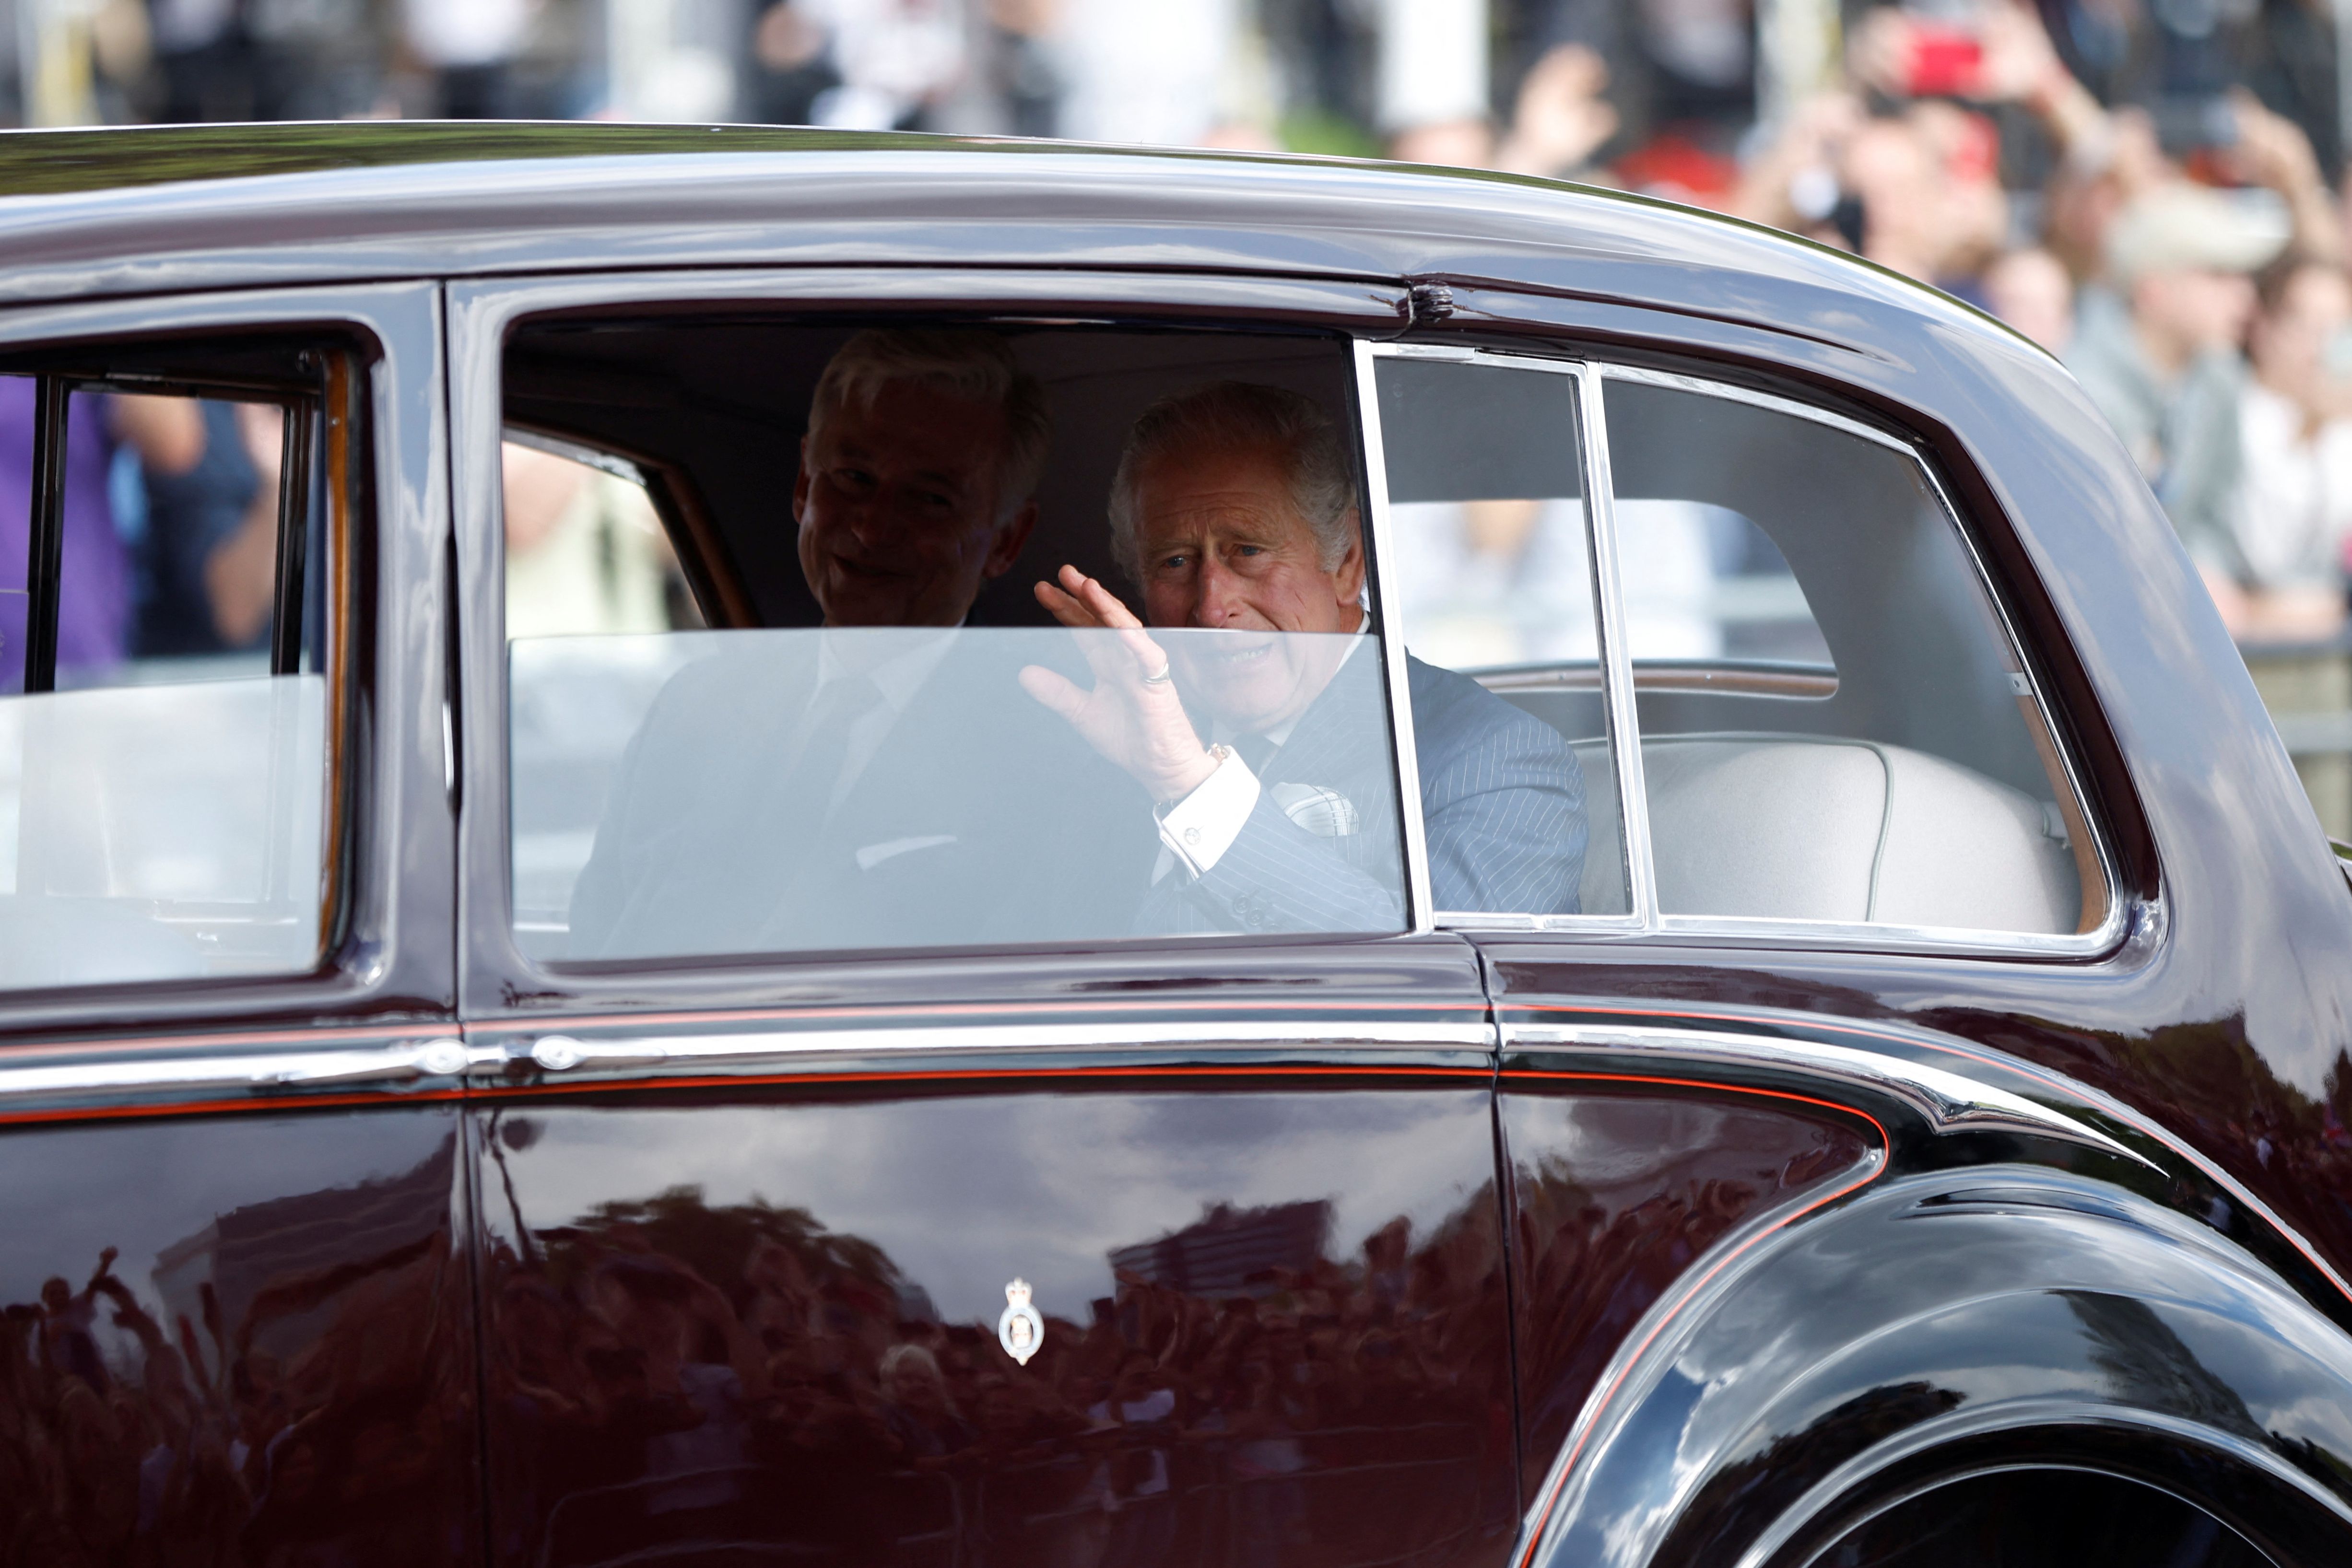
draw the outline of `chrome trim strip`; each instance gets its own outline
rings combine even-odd
[[[1354,387],[1365,470],[1369,578],[1378,594],[1381,641],[1393,726],[1394,755],[1398,765],[1399,810],[1403,831],[1410,931],[1425,934],[1434,929],[1433,902],[1431,891],[1405,643],[1395,595],[1386,563],[1395,559],[1391,548],[1390,512],[1376,373],[1377,348],[1360,338],[1353,342]]]
[[[1985,1132],[2054,1137],[2125,1157],[2163,1175],[2162,1166],[2075,1118],[2013,1092],[1979,1083],[1959,1073],[1875,1051],[1792,1038],[1617,1026],[1530,1024],[1513,1022],[1500,1027],[1505,1050],[1535,1047],[1725,1066],[1777,1069],[1886,1093],[1917,1111],[1937,1135]]]
[[[2106,1092],[2092,1088],[2054,1071],[2019,1058],[2003,1058],[2003,1068],[2049,1086],[2053,1092],[2068,1095],[2135,1133],[2197,1171],[2236,1203],[2273,1229],[2343,1296],[2352,1301],[2352,1283],[2273,1208],[2205,1154],[2149,1116]],[[1913,1041],[1922,1048],[1969,1056],[1990,1048],[1959,1047],[1927,1031],[1890,1021],[1864,1025],[1840,1020],[1829,1026],[1849,1032]],[[1755,1022],[1803,1029],[1812,1022],[1809,1014],[1754,1013]],[[1503,1025],[1505,1040],[1525,1037],[1528,1043],[1537,1043],[1531,1031],[1574,1027],[1509,1023]],[[1683,1030],[1659,1030],[1654,1033],[1680,1036]],[[1756,1042],[1768,1046],[1783,1042],[1767,1040]],[[1710,1031],[1686,1031],[1715,1039]],[[1754,1042],[1757,1037],[1740,1036],[1735,1038]],[[1619,1033],[1625,1026],[1612,1026]]]
[[[1792,947],[1862,952],[1932,955],[1960,958],[2081,957],[2096,935],[1991,932],[1962,928],[1664,914],[1654,928],[1626,924],[1624,929],[1668,946],[1784,950]],[[1439,929],[1496,935],[1534,932],[1612,937],[1625,933],[1603,925],[1601,917],[1440,911]]]
[[[353,1050],[121,1057],[0,1069],[0,1112],[10,1100],[70,1094],[265,1090],[406,1084],[424,1080],[496,1077],[520,1061],[532,1061],[547,1071],[800,1059],[814,1056],[1030,1050],[1050,1051],[1178,1046],[1253,1049],[1294,1047],[1467,1049],[1492,1055],[1498,1036],[1492,1023],[1348,1021],[1115,1024],[1076,1024],[887,1027],[581,1040],[557,1032],[483,1041],[434,1036]]]
[[[1487,1023],[1225,1023],[1115,1025],[1067,1024],[960,1026],[793,1030],[719,1034],[680,1034],[584,1040],[557,1032],[512,1041],[505,1053],[495,1054],[498,1065],[528,1060],[548,1071],[646,1067],[698,1062],[751,1062],[832,1055],[1147,1048],[1156,1046],[1276,1048],[1302,1046],[1465,1048],[1491,1052],[1496,1041],[1496,1027]]]
[[[89,1092],[131,1092],[163,1090],[251,1090],[404,1083],[429,1078],[456,1078],[504,1063],[504,1053],[495,1048],[470,1045],[452,1036],[403,1041],[378,1048],[209,1056],[144,1057],[0,1069],[0,1100]]]
[[[1656,929],[1659,912],[1635,687],[1625,634],[1622,581],[1619,570],[1612,471],[1607,435],[1602,379],[1598,366],[1584,367],[1578,402],[1586,473],[1588,543],[1597,582],[1596,629],[1601,644],[1612,748],[1620,798],[1620,844],[1626,874],[1629,910],[1643,929]]]
[[[1567,932],[1591,937],[1617,939],[1656,935],[1635,915],[1524,915],[1440,910],[1435,916],[1438,930],[1495,935],[1544,932],[1549,933]]]

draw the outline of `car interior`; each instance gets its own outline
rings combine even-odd
[[[1607,396],[1620,554],[1630,584],[1643,570],[1654,517],[1702,517],[1742,558],[1701,584],[1715,602],[1765,593],[1778,609],[1697,655],[1633,641],[1659,903],[1664,914],[2063,935],[2095,927],[2104,913],[2103,880],[2053,739],[1951,517],[1916,460],[1834,427],[1689,387],[1611,382]],[[790,498],[811,393],[827,359],[864,322],[733,314],[562,316],[524,323],[507,345],[504,414],[509,437],[620,459],[643,480],[701,615],[715,627],[807,627],[818,618],[796,562]],[[1343,424],[1355,419],[1346,346],[1328,335],[992,323],[1045,389],[1055,428],[1034,537],[1018,568],[983,591],[970,617],[973,626],[1048,625],[1030,585],[1064,560],[1123,589],[1102,523],[1109,478],[1129,423],[1156,396],[1213,379],[1269,382],[1311,396]],[[1434,391],[1412,410],[1384,409],[1389,491],[1402,518],[1418,503],[1579,494],[1538,472],[1575,463],[1576,437],[1536,399],[1454,398]],[[1590,830],[1581,894],[1585,914],[1622,913],[1629,904],[1597,659],[1582,656],[1454,664],[1571,742],[1582,765]],[[1420,653],[1423,630],[1407,618],[1406,643]]]

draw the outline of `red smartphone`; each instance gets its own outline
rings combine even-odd
[[[1971,32],[1947,26],[1921,23],[1912,26],[1910,49],[1905,75],[1905,90],[1914,97],[1972,97],[1981,79],[1983,51],[1980,40]]]

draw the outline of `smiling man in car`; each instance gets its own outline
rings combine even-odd
[[[1385,799],[1391,755],[1380,715],[1380,664],[1365,607],[1365,559],[1352,467],[1335,425],[1309,398],[1272,386],[1224,382],[1165,399],[1147,410],[1130,432],[1113,485],[1109,515],[1117,556],[1140,586],[1149,629],[1105,586],[1067,565],[1037,599],[1066,626],[1121,633],[1084,639],[1096,683],[1089,691],[1043,667],[1023,672],[1024,686],[1150,792],[1163,848],[1139,925],[1143,930],[1392,930],[1399,922],[1396,833],[1379,830],[1365,807]],[[1409,659],[1408,671],[1434,904],[1437,909],[1574,913],[1588,830],[1576,756],[1553,730],[1459,674]]]
[[[1010,569],[1029,536],[1050,427],[1042,392],[993,333],[965,330],[866,330],[848,340],[819,378],[792,498],[800,563],[824,616],[824,631],[731,632],[719,653],[689,664],[666,685],[625,756],[571,905],[571,956],[603,957],[882,946],[963,936],[975,909],[1050,905],[1044,833],[1055,812],[1039,779],[1064,735],[1017,695],[1010,674],[959,643],[958,628],[984,583]]]

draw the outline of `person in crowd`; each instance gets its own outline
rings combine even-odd
[[[1390,138],[1394,155],[1406,161],[1471,165],[1484,162],[1491,141],[1488,125],[1488,35],[1484,0],[1378,0],[1374,93],[1377,127]]]
[[[792,500],[803,573],[823,615],[825,634],[738,639],[726,653],[690,664],[665,687],[628,749],[571,904],[571,953],[579,957],[917,944],[968,937],[977,909],[1008,922],[1059,907],[1053,892],[1075,872],[1051,833],[1079,831],[1079,810],[1053,795],[1087,770],[1084,750],[1019,696],[1012,673],[954,635],[984,583],[1012,569],[1035,522],[1033,498],[1051,432],[1042,392],[996,335],[979,330],[868,330],[851,339],[830,361],[816,387]]]
[[[1755,118],[1758,106],[1755,11],[1748,0],[1544,0],[1530,7],[1530,31],[1540,53],[1563,45],[1580,46],[1605,65],[1608,106],[1633,143],[1673,151],[1673,163],[1727,159]]]
[[[1239,20],[1234,0],[1160,0],[1150,5],[1125,0],[1060,0],[1051,22],[1036,32],[1059,89],[1055,134],[1081,141],[1181,145],[1246,141],[1227,93],[1227,70]]]
[[[1380,663],[1367,643],[1366,566],[1350,465],[1334,424],[1309,398],[1271,386],[1223,382],[1160,400],[1132,427],[1113,482],[1109,514],[1115,554],[1140,587],[1150,627],[1234,633],[1214,643],[1184,632],[1160,640],[1104,585],[1069,565],[1034,592],[1063,625],[1121,635],[1087,640],[1092,689],[1038,666],[1022,672],[1024,687],[1151,794],[1163,848],[1141,922],[1147,929],[1382,929],[1401,920],[1394,834],[1359,831],[1359,801],[1376,799],[1391,762],[1379,709]],[[1555,732],[1457,674],[1408,660],[1433,899],[1438,908],[1574,912],[1587,834],[1581,778],[1574,755]],[[1204,737],[1185,700],[1191,696],[1209,731]]]
[[[2210,583],[2223,594],[2248,572],[2232,517],[2244,465],[2239,414],[2244,373],[2237,348],[2256,301],[2250,275],[2278,255],[2288,236],[2261,213],[2211,190],[2179,182],[2145,194],[2118,215],[2108,234],[2107,267],[2114,291],[2086,290],[2067,362],[2128,447]]]
[[[530,0],[400,0],[401,37],[410,57],[433,74],[435,101],[431,113],[442,119],[499,119],[514,114],[513,67],[524,43],[532,11]]]
[[[2248,338],[2252,375],[2242,394],[2240,423],[2245,464],[2233,521],[2242,576],[2216,591],[2216,600],[2234,634],[2264,640],[2298,641],[2331,636],[2346,618],[2344,555],[2352,539],[2352,284],[2339,267],[2291,259],[2264,273],[2259,286],[2261,304]]]
[[[2063,356],[2074,336],[2074,286],[2063,264],[2048,249],[2027,247],[2006,252],[1987,269],[1982,282],[1987,304],[1993,314],[2053,354]]]
[[[501,450],[508,638],[657,632],[672,629],[668,589],[674,563],[653,504],[642,486],[549,451],[509,440]]]
[[[84,394],[72,398],[68,411],[56,655],[60,685],[91,681],[120,664],[128,652],[132,612],[132,564],[117,531],[107,480],[114,445],[100,399]],[[0,376],[0,691],[22,690],[25,674],[30,509],[37,395],[35,377]]]
[[[961,80],[968,68],[965,16],[961,7],[937,0],[777,0],[758,12],[752,37],[754,111],[767,119],[856,130],[929,129],[929,117]]]
[[[110,416],[116,434],[138,456],[145,509],[133,540],[141,582],[134,641],[137,655],[145,658],[243,652],[266,645],[275,588],[282,414],[271,405],[126,393],[110,399]]]
[[[933,1352],[919,1343],[898,1343],[885,1351],[879,1363],[879,1377],[885,1423],[906,1460],[919,1468],[961,1451],[975,1441],[975,1433],[956,1406]]]

